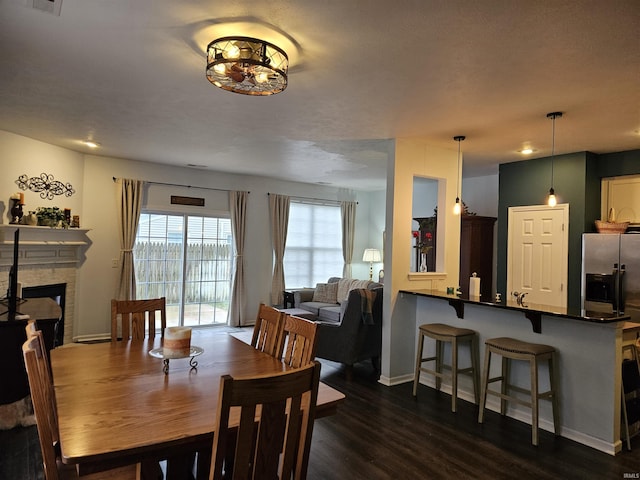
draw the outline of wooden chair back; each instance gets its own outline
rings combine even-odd
[[[56,409],[55,394],[53,386],[51,372],[41,331],[35,328],[35,323],[30,321],[26,327],[27,339],[22,348],[29,383],[41,450],[44,471],[46,480],[62,480],[78,478],[74,465],[64,465],[58,458],[58,448],[59,436]],[[140,480],[141,476],[141,464],[134,464],[88,475],[81,478],[88,480],[105,480],[109,479]]]
[[[35,319],[29,319],[27,322],[25,329],[27,339],[38,334],[38,331]]]
[[[26,336],[27,340],[34,337],[38,337],[38,341],[35,347],[39,348],[37,358],[40,360],[38,364],[42,371],[40,380],[47,405],[50,405],[50,421],[54,442],[58,441],[57,412],[55,400],[55,394],[53,384],[53,377],[42,331],[38,329],[35,320],[30,319],[25,328]]]
[[[166,301],[165,297],[155,299],[135,300],[129,300],[119,301],[112,298],[111,305],[111,339],[113,343],[120,338],[123,340],[141,340],[145,338],[145,326],[149,333],[149,337],[154,337],[156,333],[157,314],[160,318],[160,324],[161,336],[164,337],[164,331],[166,327]],[[119,329],[121,334],[119,338]]]
[[[320,364],[314,361],[307,366],[268,376],[235,379],[228,375],[222,376],[220,384],[217,423],[214,434],[210,479],[219,480],[224,479],[305,479],[307,471],[320,374]],[[239,422],[234,436],[231,432],[234,428],[229,427],[233,407],[239,407]],[[229,451],[233,453],[233,460],[225,459]],[[235,437],[235,445],[229,444]],[[238,414],[235,408],[232,413]]]
[[[272,356],[278,356],[278,350],[280,337],[282,329],[284,314],[275,308],[261,303],[259,309],[256,321],[254,327],[251,345],[257,349],[266,353]]]
[[[44,471],[47,480],[55,480],[59,479],[57,466],[55,446],[57,442],[57,424],[55,420],[55,408],[53,400],[47,392],[48,386],[47,372],[45,366],[47,361],[43,354],[44,350],[41,337],[37,335],[29,336],[23,346],[23,353],[35,415],[42,456]]]
[[[296,316],[285,314],[283,325],[283,332],[280,338],[280,344],[278,350],[280,358],[289,366],[296,368],[306,365],[315,359],[317,340],[317,325],[315,322]]]

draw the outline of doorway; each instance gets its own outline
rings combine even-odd
[[[509,207],[508,218],[507,274],[507,295],[512,296],[514,292],[526,293],[525,303],[533,303],[555,307],[567,308],[568,244],[568,226],[569,204],[561,204],[554,207],[544,205]]]

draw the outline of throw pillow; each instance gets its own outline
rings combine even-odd
[[[315,289],[312,301],[317,302],[326,303],[330,303],[334,304],[337,303],[337,291],[338,283],[318,283]]]

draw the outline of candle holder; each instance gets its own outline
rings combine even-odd
[[[23,216],[23,205],[21,204],[19,199],[10,199],[13,203],[10,211],[12,216],[12,220],[11,220],[10,224],[19,224]]]

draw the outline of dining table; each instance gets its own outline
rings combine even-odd
[[[279,359],[259,351],[240,339],[212,328],[192,330],[191,351],[195,356],[165,360],[156,354],[163,344],[160,336],[146,339],[79,345],[51,350],[50,358],[55,391],[61,458],[64,463],[75,464],[80,476],[124,465],[161,459],[185,457],[196,451],[210,454],[216,419],[221,376],[228,374],[235,377],[242,377],[274,374],[291,369]],[[316,418],[334,414],[346,396],[321,381],[316,406]],[[232,412],[230,423],[237,421]]]

